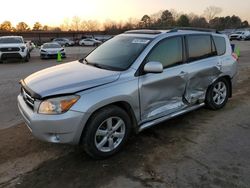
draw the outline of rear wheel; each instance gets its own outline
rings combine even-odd
[[[126,112],[122,109],[116,106],[110,106],[100,110],[93,115],[90,120],[83,135],[83,144],[86,152],[91,156],[98,159],[105,158],[110,156],[116,153],[120,150],[127,140],[131,130],[131,122],[129,117]]]
[[[229,96],[229,85],[228,81],[224,78],[221,78],[219,79],[209,87],[207,92],[206,99],[206,105],[211,109],[215,110],[223,108],[226,104],[228,100]]]

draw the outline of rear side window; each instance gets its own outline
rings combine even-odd
[[[152,61],[157,61],[162,63],[164,68],[178,64],[182,63],[183,59],[182,55],[183,53],[182,42],[182,38],[180,37],[175,37],[173,38],[166,39],[157,44],[157,45],[150,53],[146,60],[147,62]]]
[[[188,59],[189,61],[193,61],[198,60],[216,55],[214,48],[212,44],[211,37],[208,35],[189,35],[191,36],[187,36],[187,45],[189,58]]]
[[[226,50],[226,45],[225,38],[223,37],[217,36],[213,36],[213,38],[217,51],[217,53],[219,56],[225,54]]]

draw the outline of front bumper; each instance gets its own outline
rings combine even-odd
[[[25,58],[27,54],[24,52],[0,52],[0,60],[4,60],[15,59],[23,59]]]
[[[46,53],[42,52],[41,54],[40,52],[40,57],[43,58],[57,58],[58,54],[56,53]],[[61,55],[62,58],[66,58],[66,56],[65,52],[62,52]]]
[[[34,136],[39,139],[43,141],[55,143],[60,143],[79,144],[80,138],[84,123],[84,113],[73,111],[69,111],[63,114],[57,115],[49,115],[39,114],[33,111],[26,103],[23,98],[21,94],[17,97],[18,103],[18,107],[21,114],[26,124]]]

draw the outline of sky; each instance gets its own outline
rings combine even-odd
[[[19,0],[3,0],[0,4],[0,23],[6,20],[11,21],[15,25],[19,22],[23,21],[32,26],[37,20],[44,25],[59,26],[66,18],[70,19],[75,16],[79,16],[81,19],[90,20],[96,20],[103,22],[106,20],[125,21],[131,18],[136,18],[140,19],[143,15],[156,13],[161,10],[174,9],[179,12],[188,13],[192,12],[196,14],[201,15],[207,6],[217,6],[222,8],[222,12],[220,16],[232,15],[234,14],[240,16],[242,20],[247,20],[250,24],[250,0],[243,0],[239,1],[233,0],[70,0],[59,0],[61,1],[53,0],[27,0],[23,1]]]

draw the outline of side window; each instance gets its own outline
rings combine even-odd
[[[211,39],[210,35],[189,35],[191,36],[187,36],[187,41],[188,55],[188,59],[189,61],[193,61],[198,60],[216,55],[216,53]]]
[[[221,55],[225,54],[226,50],[226,45],[225,38],[223,37],[217,36],[213,36],[213,39],[217,50],[217,54],[220,55]]]
[[[180,37],[176,37],[172,38],[166,39],[157,44],[157,45],[150,53],[146,60],[148,61],[146,62],[153,61],[157,61],[162,63],[164,68],[168,67],[173,65],[182,63],[183,59],[183,53],[182,42],[182,38]]]

